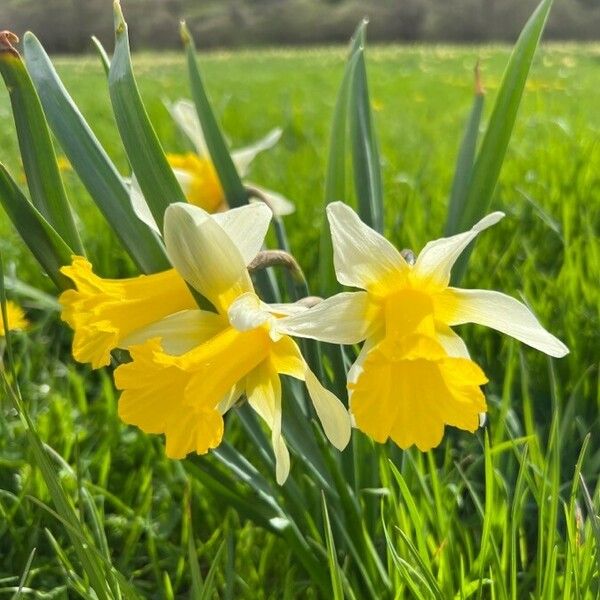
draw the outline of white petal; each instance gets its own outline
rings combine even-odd
[[[408,267],[404,259],[395,247],[381,235],[363,223],[355,212],[348,206],[341,202],[335,202],[328,205],[327,212],[331,231],[334,254],[334,263],[338,281],[344,285],[368,289],[376,289],[383,281],[400,276]]]
[[[449,288],[453,305],[456,304],[449,313],[452,321],[447,324],[454,325],[471,322],[490,327],[515,338],[528,345],[554,357],[563,357],[570,351],[561,341],[544,329],[532,312],[523,304],[514,298],[496,291],[478,290],[466,290],[454,288]]]
[[[355,384],[363,370],[362,366],[366,358],[369,351],[380,342],[383,337],[383,333],[378,333],[368,338],[363,345],[359,353],[357,358],[348,371],[347,380],[347,384]],[[349,389],[348,392],[350,397],[353,390]]]
[[[368,292],[344,292],[331,297],[323,301],[311,308],[298,314],[277,320],[276,327],[279,332],[294,336],[310,338],[326,342],[342,344],[354,344],[366,339],[370,334],[377,319],[377,310],[370,301]]]
[[[248,331],[259,327],[268,321],[274,319],[270,313],[264,310],[262,301],[253,293],[247,293],[240,296],[236,301],[232,303],[228,310],[228,316],[230,324],[239,331]]]
[[[136,216],[152,230],[160,235],[160,231],[156,222],[145,199],[135,175],[132,174],[129,189],[129,195],[132,208]]]
[[[166,105],[172,117],[183,132],[190,140],[196,149],[197,154],[202,157],[209,156],[204,135],[197,113],[195,106],[192,102],[188,100],[181,99],[173,103]]]
[[[213,214],[212,218],[218,223],[236,245],[243,257],[246,265],[250,264],[262,248],[272,217],[272,211],[263,203],[253,203],[219,213]]]
[[[295,212],[295,205],[289,200],[282,195],[278,193],[253,183],[247,182],[251,187],[256,189],[266,198],[268,205],[276,216],[286,216]],[[264,201],[255,198],[251,199],[251,203],[260,203]]]
[[[232,302],[243,293],[253,291],[253,287],[242,254],[228,235],[208,213],[199,207],[183,203],[173,203],[165,211],[164,239],[169,259],[184,279],[211,302],[219,312],[224,313]]]
[[[290,471],[290,458],[289,453],[283,437],[280,433],[277,437],[272,433],[272,442],[276,463],[276,480],[279,485],[283,485],[287,479]]]
[[[488,215],[475,224],[470,231],[428,242],[417,258],[414,268],[415,272],[424,279],[433,280],[444,286],[448,284],[452,267],[462,252],[479,233],[500,221],[505,215],[501,212],[495,212]]]
[[[448,355],[452,357],[469,359],[470,355],[467,347],[462,338],[449,327],[441,323],[436,323],[436,332],[438,340]]]
[[[245,176],[251,163],[256,157],[260,153],[273,147],[281,137],[283,131],[279,128],[275,128],[254,143],[245,147],[232,151],[231,154],[232,159],[241,177]]]
[[[213,312],[198,310],[185,310],[162,319],[148,326],[133,332],[120,343],[124,349],[134,345],[141,344],[150,339],[160,338],[162,347],[165,352],[172,355],[181,355],[211,338],[228,325],[223,317]]]
[[[315,409],[324,431],[327,437],[334,446],[340,450],[344,449],[350,440],[351,430],[350,416],[346,408],[338,398],[331,392],[322,386],[310,369],[306,369],[305,378],[307,388]]]

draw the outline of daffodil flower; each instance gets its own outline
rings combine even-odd
[[[25,329],[29,324],[29,323],[22,308],[12,301],[6,301],[6,309],[7,323],[9,331]],[[0,314],[0,337],[5,337],[6,331],[4,324],[4,320]]]
[[[504,215],[500,211],[488,215],[467,232],[429,242],[414,261],[408,262],[390,242],[363,223],[352,209],[342,202],[329,204],[327,211],[333,243],[335,269],[339,283],[362,290],[337,294],[305,312],[285,318],[279,324],[279,331],[332,343],[353,344],[366,341],[348,376],[351,412],[357,427],[379,442],[392,438],[402,449],[415,445],[423,451],[434,447],[441,441],[445,424],[472,431],[478,427],[480,413],[485,411],[485,399],[479,387],[487,381],[482,371],[470,358],[464,342],[450,327],[466,323],[476,323],[496,329],[554,357],[561,357],[568,353],[567,347],[543,328],[528,308],[516,299],[496,291],[449,287],[451,269],[460,254],[479,233],[499,221]]]
[[[195,151],[182,154],[168,153],[167,158],[183,190],[187,200],[192,204],[200,207],[210,213],[217,213],[228,209],[227,202],[220,182],[206,145],[203,131],[193,104],[184,99],[167,106],[173,118],[194,146]],[[231,158],[241,178],[246,178],[251,164],[258,154],[273,147],[279,140],[283,131],[277,127],[255,143],[231,152]],[[135,212],[142,221],[158,232],[157,226],[140,189],[136,179],[132,178],[130,192],[131,201]],[[250,182],[251,187],[259,191],[275,214],[282,216],[294,213],[294,205],[286,198],[275,192],[261,187]]]
[[[119,414],[124,421],[150,433],[165,433],[166,453],[170,458],[182,458],[191,452],[204,453],[220,444],[223,433],[223,415],[245,393],[250,405],[270,427],[276,462],[277,482],[284,482],[289,472],[289,454],[282,435],[281,374],[304,381],[326,435],[337,448],[344,448],[350,437],[350,417],[343,404],[317,381],[292,338],[279,333],[277,325],[280,317],[299,311],[297,306],[264,304],[256,295],[247,268],[261,248],[273,213],[265,204],[252,204],[212,216],[202,209],[188,204],[173,204],[166,210],[164,238],[168,256],[175,269],[164,273],[125,280],[103,280],[92,274],[89,264],[79,256],[63,272],[73,279],[78,289],[62,293],[63,318],[71,323],[80,339],[73,347],[79,358],[105,365],[111,347],[128,348],[133,361],[115,369],[115,383],[122,392],[119,402]],[[197,309],[185,281],[210,301],[216,312]]]

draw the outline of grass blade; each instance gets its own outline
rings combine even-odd
[[[341,570],[337,560],[335,543],[324,493],[322,491],[322,506],[324,522],[328,562],[332,588],[332,596],[333,600],[344,600]]]
[[[464,212],[475,160],[476,148],[485,99],[485,94],[480,75],[479,62],[475,66],[475,94],[471,110],[460,147],[457,160],[448,209],[447,219],[445,229],[445,235],[449,236],[460,232],[461,217]]]
[[[186,50],[188,71],[192,95],[198,116],[205,138],[206,144],[229,206],[236,207],[248,203],[248,194],[237,172],[207,96],[197,62],[194,41],[186,25],[182,22],[181,29],[181,36]]]
[[[1,163],[0,165],[0,200],[7,214],[25,243],[57,287],[62,290],[71,287],[70,281],[59,272],[60,268],[65,265],[70,264],[73,251],[33,205],[27,199]]]
[[[19,54],[12,44],[18,41],[17,36],[3,31],[0,35],[0,71],[9,92],[19,145],[25,173],[33,204],[73,250],[79,254],[85,253],[76,227],[59,171],[55,153],[47,123],[38,97],[30,77]]]
[[[150,210],[160,230],[162,231],[164,213],[168,205],[173,202],[186,202],[185,196],[168,162],[145,109],[137,86],[132,67],[127,26],[118,0],[114,2],[115,22],[115,49],[109,72],[109,90],[115,118],[128,158]]]
[[[503,77],[488,126],[475,163],[463,212],[458,225],[458,231],[467,230],[488,211],[505,157],[528,75],[552,5],[553,0],[542,0],[524,27],[514,47]],[[458,283],[464,273],[470,253],[466,251],[459,259],[453,271],[453,283]]]
[[[379,151],[373,124],[368,88],[366,65],[364,55],[366,21],[363,21],[357,32],[356,39],[359,45],[356,51],[357,60],[351,85],[349,113],[349,119],[355,188],[357,197],[358,212],[364,222],[380,233],[383,231],[383,197]]]
[[[129,199],[129,191],[120,175],[62,83],[42,45],[31,32],[24,35],[24,53],[26,64],[43,106],[50,125],[77,174],[131,257],[144,273],[149,273],[167,269],[170,265],[161,244],[153,232],[135,215]]]

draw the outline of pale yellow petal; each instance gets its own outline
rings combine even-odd
[[[371,301],[367,292],[344,292],[331,297],[320,302],[311,308],[295,315],[277,320],[276,327],[279,332],[294,336],[310,338],[330,343],[349,344],[359,343],[371,335],[375,328],[380,325],[381,317],[380,307]]]
[[[428,242],[416,259],[414,270],[415,274],[419,277],[441,287],[448,285],[452,267],[462,252],[475,238],[482,231],[500,221],[505,215],[501,212],[494,212],[483,218],[468,231],[449,237]]]
[[[347,409],[337,397],[323,386],[311,370],[307,367],[305,375],[306,384],[309,394],[318,417],[326,436],[329,440],[337,449],[342,450],[346,447],[350,439],[351,431],[351,425],[350,416]]]
[[[195,147],[197,154],[202,157],[208,157],[209,155],[204,135],[197,113],[195,106],[190,100],[180,99],[173,103],[167,103],[167,107],[173,118],[182,131],[189,139]]]
[[[475,323],[493,328],[551,356],[558,357],[564,356],[570,351],[561,341],[544,329],[532,312],[523,304],[517,300],[500,292],[484,290],[472,290],[453,288],[449,288],[436,298],[436,318],[450,325],[457,325],[465,323]]]
[[[436,325],[436,336],[437,340],[442,346],[447,354],[452,357],[463,358],[470,358],[470,355],[467,346],[459,335],[446,325],[438,322]]]
[[[251,164],[258,154],[271,148],[278,142],[282,134],[282,128],[275,128],[267,133],[264,137],[249,145],[232,151],[231,156],[240,177],[245,177]]]
[[[271,438],[276,461],[276,479],[278,484],[282,485],[288,477],[290,466],[289,453],[283,439],[282,432],[281,385],[278,373],[269,362],[265,361],[249,374],[246,381],[246,392],[250,406],[259,414],[271,430]]]
[[[406,276],[409,268],[401,254],[387,239],[363,223],[355,212],[343,202],[335,202],[328,205],[327,211],[331,232],[334,254],[334,263],[338,281],[344,285],[365,289],[378,295],[383,294],[388,288],[393,287]]]
[[[165,213],[165,224],[164,237],[168,255],[172,263],[183,278],[209,300],[221,314],[225,314],[231,303],[243,293],[253,291],[253,287],[243,258],[238,248],[227,234],[207,212],[198,207],[180,203],[170,204]]]

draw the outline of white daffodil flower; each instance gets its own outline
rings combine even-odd
[[[479,233],[499,221],[504,215],[500,212],[491,213],[467,232],[427,243],[413,264],[409,264],[390,242],[362,222],[351,208],[340,202],[329,204],[327,211],[333,243],[335,269],[339,283],[362,290],[341,293],[325,300],[309,310],[278,321],[279,332],[339,344],[365,343],[348,376],[351,412],[358,428],[380,443],[391,437],[399,446],[406,448],[414,444],[423,451],[440,444],[445,424],[472,431],[478,427],[480,413],[485,411],[485,399],[479,387],[487,381],[479,367],[471,361],[464,341],[450,328],[464,323],[476,323],[493,328],[554,357],[562,357],[568,353],[567,347],[542,327],[530,310],[518,300],[496,291],[460,289],[449,286],[451,269],[460,254]]]
[[[210,213],[222,212],[229,208],[217,174],[208,151],[203,131],[194,104],[186,100],[179,100],[166,106],[179,127],[192,143],[196,151],[182,154],[168,153],[167,158],[188,201],[192,204],[200,207]],[[251,145],[232,151],[231,157],[240,177],[245,180],[253,160],[261,153],[273,147],[281,137],[283,131],[279,128],[275,128],[262,138]],[[136,216],[158,233],[158,228],[135,178],[131,178],[130,197]],[[293,213],[295,209],[293,203],[278,193],[264,188],[254,183],[245,182],[259,192],[276,215],[283,216]]]

